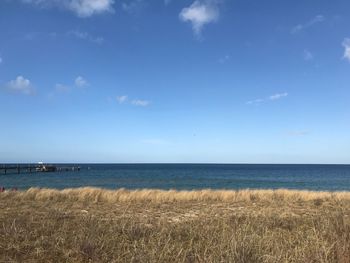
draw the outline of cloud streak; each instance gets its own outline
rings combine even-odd
[[[279,93],[269,96],[269,100],[273,100],[271,101],[282,99],[280,98],[287,97],[288,95],[288,93],[284,92],[286,93]]]
[[[117,96],[116,98],[116,102],[117,100],[118,104],[129,104],[135,106],[142,107],[146,107],[150,105],[151,103],[151,102],[147,100],[135,99],[129,100],[129,97],[127,95],[123,95],[121,96]]]
[[[263,102],[264,102],[264,99],[256,99],[248,101],[245,103],[248,105],[258,105]]]
[[[149,105],[150,103],[150,101],[145,100],[141,100],[137,99],[136,100],[132,100],[131,103],[132,105],[136,106],[145,107]]]
[[[217,21],[220,15],[218,5],[218,1],[212,0],[196,0],[188,7],[182,9],[179,15],[180,20],[184,22],[191,22],[193,31],[196,36],[200,36],[204,26]]]
[[[249,101],[246,102],[247,105],[260,105],[262,103],[270,101],[276,101],[286,97],[289,95],[287,92],[283,92],[285,93],[277,93],[269,96],[265,98],[260,98]]]
[[[291,33],[294,34],[296,34],[313,26],[324,21],[325,19],[326,18],[322,15],[317,15],[317,16],[303,24],[299,24],[295,26],[291,29]]]
[[[50,8],[55,7],[68,10],[75,13],[79,17],[89,17],[98,14],[109,12],[113,12],[114,10],[113,8],[114,0],[22,0],[23,3],[32,4],[38,6],[42,8]]]
[[[87,32],[80,31],[76,30],[77,31],[72,31],[68,32],[68,35],[76,38],[81,40],[85,40],[96,44],[101,44],[105,41],[103,37],[98,36],[98,37],[93,36]]]

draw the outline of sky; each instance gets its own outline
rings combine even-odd
[[[34,162],[171,163],[337,163],[350,164],[350,3],[346,0],[292,1],[288,0],[82,0],[0,0],[0,162]]]

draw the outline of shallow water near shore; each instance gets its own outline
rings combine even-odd
[[[180,190],[203,189],[209,188],[214,189],[276,189],[280,188],[306,190],[339,191],[350,191],[350,165],[263,165],[241,164],[130,164],[78,164],[82,169],[78,172],[28,173],[0,175],[0,185],[9,188],[27,189],[31,187],[54,188],[58,189],[91,186],[112,189],[120,188],[135,189],[145,188],[160,189],[175,189]]]

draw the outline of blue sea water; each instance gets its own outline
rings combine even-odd
[[[91,186],[112,189],[121,188],[134,189],[145,188],[168,189],[238,189],[275,189],[280,188],[337,191],[350,191],[350,165],[287,165],[221,164],[80,164],[81,170],[77,172],[64,172],[44,173],[0,174],[0,185],[9,188],[27,189],[31,187],[54,188],[58,189]]]

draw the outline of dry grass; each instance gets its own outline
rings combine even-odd
[[[345,262],[350,262],[350,192],[337,193],[279,190],[265,190],[217,191],[210,190],[194,191],[176,191],[144,190],[130,191],[123,189],[114,191],[91,188],[56,190],[34,188],[24,192],[10,192],[0,193],[0,262]]]
[[[350,201],[350,192],[326,192],[304,191],[296,191],[283,189],[275,190],[211,190],[210,189],[189,191],[163,190],[148,189],[134,190],[118,189],[120,190],[110,190],[88,187],[76,188],[60,190],[52,189],[48,189],[32,188],[24,192],[12,192],[8,191],[2,194],[3,198],[9,197],[24,200],[44,201],[48,200],[57,201],[77,201],[100,202],[137,202],[141,201],[157,203],[166,202],[210,201],[230,202],[253,201],[309,201],[321,199],[325,201],[332,200],[345,201]]]

